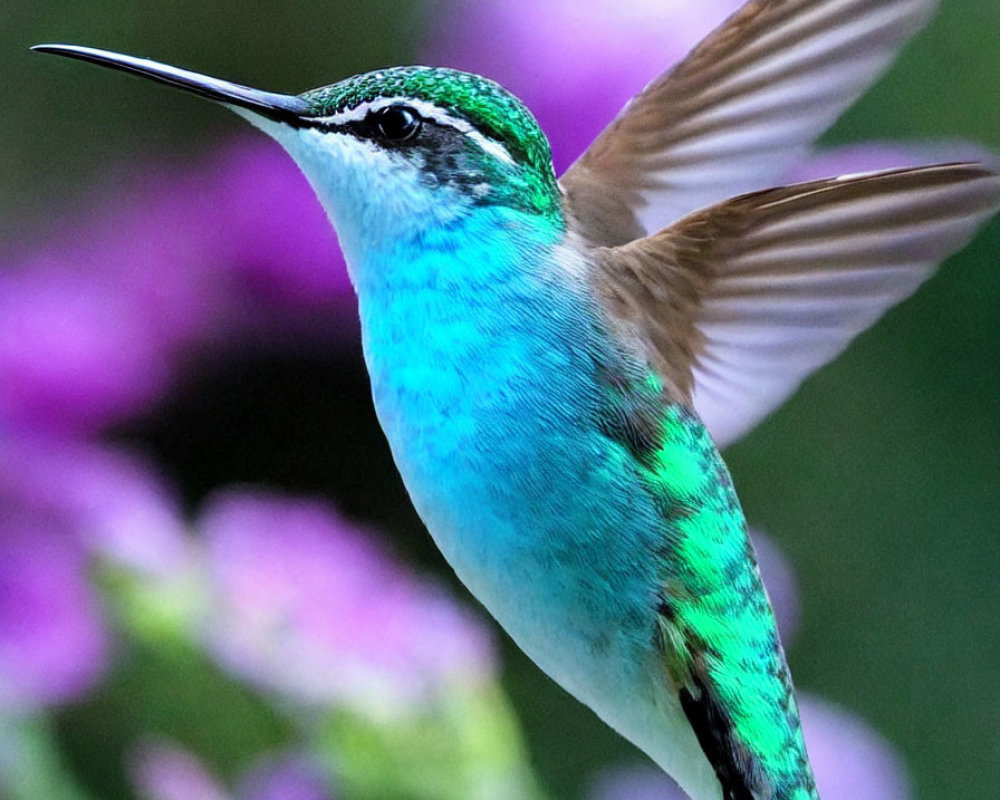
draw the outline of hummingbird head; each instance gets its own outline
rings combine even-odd
[[[63,45],[38,45],[34,50],[77,58],[156,80],[226,104],[278,141],[289,152],[311,182],[335,226],[348,258],[359,248],[388,247],[448,226],[479,208],[501,206],[543,217],[553,224],[561,224],[561,197],[554,173],[548,141],[533,116],[520,101],[493,81],[457,70],[423,67],[399,67],[363,74],[297,95],[276,94],[253,89],[148,60],[91,48]]]

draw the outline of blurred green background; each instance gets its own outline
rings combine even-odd
[[[1000,781],[1000,300],[1000,222],[994,220],[943,272],[804,386],[786,407],[726,454],[749,519],[770,533],[793,561],[803,596],[802,626],[789,658],[797,684],[859,713],[903,751],[920,799],[994,796]],[[0,60],[5,106],[0,122],[0,251],[46,237],[89,190],[137,167],[149,156],[195,161],[215,142],[242,131],[240,122],[210,105],[99,70],[30,55],[27,46],[44,41],[83,43],[155,57],[262,88],[293,92],[369,68],[414,61],[431,18],[423,4],[390,0],[243,3],[229,0],[59,2],[7,3],[0,13]],[[329,495],[350,516],[377,522],[392,536],[399,552],[453,580],[409,505],[367,401],[367,380],[359,358],[265,352],[258,348],[193,374],[159,414],[116,432],[117,438],[151,450],[193,506],[217,485],[246,481]],[[967,138],[1000,151],[1000,4],[993,0],[952,0],[877,86],[823,140],[832,144],[868,139]],[[58,717],[58,732],[84,782],[117,797],[110,752],[153,719],[178,727],[184,740],[219,747],[209,728],[237,719],[245,737],[210,755],[222,765],[245,748],[282,736],[279,723],[247,693],[217,686],[212,670],[192,684],[188,666],[137,659],[132,669]],[[534,764],[555,797],[577,796],[594,764],[628,757],[631,749],[539,672],[505,639],[503,679],[524,725]],[[161,682],[189,714],[141,701],[143,681]],[[201,699],[235,691],[229,702],[206,709]]]

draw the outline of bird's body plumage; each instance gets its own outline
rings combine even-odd
[[[960,164],[874,173],[762,190],[855,98],[929,15],[933,0],[752,0],[684,60],[634,99],[557,183],[544,134],[522,104],[490,80],[450,70],[401,67],[359,76],[296,97],[264,93],[133,57],[59,45],[40,48],[134,72],[224,101],[283,144],[309,178],[337,231],[359,299],[365,353],[378,415],[415,508],[458,575],[540,667],[658,762],[696,800],[807,800],[816,796],[790,678],[735,490],[717,448],[737,439],[891,305],[906,297],[1000,205],[1000,178],[987,166]]]
[[[376,409],[414,503],[451,566],[525,651],[550,675],[659,761],[696,798],[718,792],[715,770],[722,769],[733,786],[757,774],[775,788],[774,798],[808,797],[811,785],[786,668],[731,481],[709,435],[690,411],[672,402],[641,348],[619,335],[588,285],[597,268],[561,241],[562,233],[541,232],[517,211],[499,210],[500,219],[469,218],[470,231],[388,254],[366,257],[359,270],[382,286],[360,291],[363,335]],[[719,741],[700,745],[697,734],[711,728],[709,717],[724,707],[732,716]],[[517,267],[527,257],[537,267],[528,273]],[[703,747],[715,748],[716,763],[704,757]]]
[[[656,366],[656,354],[613,314],[600,289],[612,250],[581,247],[571,219],[559,212],[541,223],[533,210],[497,204],[457,215],[463,198],[440,203],[441,188],[401,183],[408,175],[384,180],[380,187],[408,200],[407,231],[360,216],[336,218],[345,200],[372,191],[372,185],[350,169],[364,145],[317,151],[314,132],[300,130],[291,137],[264,124],[302,165],[335,220],[358,293],[364,348],[377,413],[415,506],[450,565],[529,656],[566,688],[652,756],[696,799],[718,797],[724,778],[726,797],[806,798],[813,789],[788,673],[732,483],[709,434]],[[368,169],[381,158],[368,153]]]

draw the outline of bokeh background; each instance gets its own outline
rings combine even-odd
[[[26,799],[413,798],[481,797],[626,798],[673,795],[642,757],[535,669],[454,580],[407,501],[371,409],[350,290],[333,239],[303,180],[276,147],[210,103],[82,64],[28,54],[28,45],[48,41],[85,43],[153,57],[262,88],[295,92],[382,65],[423,61],[482,70],[524,95],[552,136],[558,164],[566,166],[627,98],[739,4],[732,0],[554,2],[347,0],[240,3],[35,0],[0,8],[0,440],[0,796]],[[1000,783],[1000,226],[996,219],[928,285],[807,383],[787,405],[726,454],[750,521],[759,528],[765,576],[782,619],[820,784],[826,798],[991,797]],[[1000,151],[1000,6],[993,0],[949,0],[881,81],[820,142],[822,150],[798,176]]]

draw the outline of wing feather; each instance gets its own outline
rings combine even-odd
[[[611,315],[639,328],[640,338],[650,346],[650,357],[679,401],[691,403],[722,448],[736,440],[784,401],[810,373],[839,354],[857,334],[875,322],[885,310],[913,293],[941,261],[964,245],[1000,204],[1000,175],[978,164],[954,164],[880,172],[813,181],[741,196],[689,216],[656,235],[615,248],[599,248],[597,283],[603,297],[616,297],[608,306]]]
[[[634,231],[626,224],[614,229],[602,222],[612,198],[631,214],[643,233],[653,232],[691,212],[738,194],[772,185],[891,62],[899,48],[924,24],[936,6],[935,0],[752,0],[735,13],[673,69],[654,81],[619,114],[561,179],[569,206],[585,236],[594,243],[611,246],[625,243]]]

